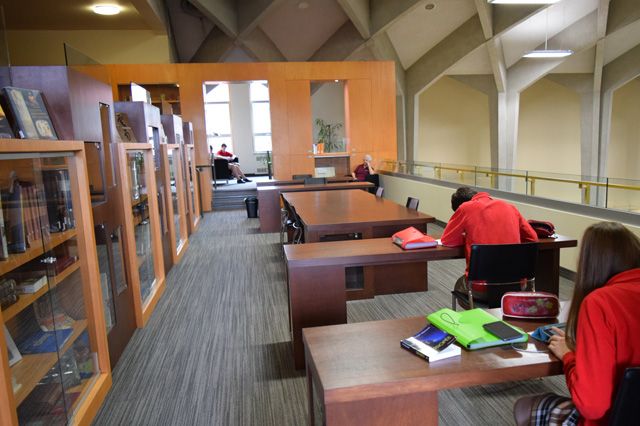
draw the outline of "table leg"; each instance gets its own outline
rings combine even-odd
[[[551,249],[539,250],[537,259],[536,272],[536,282],[535,286],[537,291],[543,291],[552,293],[557,295],[559,292],[560,257],[560,249],[558,248]]]
[[[431,425],[436,426],[438,422],[438,398],[437,391],[432,391],[389,396],[355,401],[326,403],[325,410],[325,420],[327,426],[365,425],[370,426],[384,426],[388,425],[401,426],[419,426]]]
[[[295,369],[301,369],[305,367],[304,358],[304,347],[302,337],[302,328],[309,327],[347,323],[347,316],[345,282],[345,267],[302,267],[300,268],[289,268],[288,273],[289,295],[289,307]]]

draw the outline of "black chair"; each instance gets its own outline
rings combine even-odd
[[[281,219],[280,242],[282,247],[287,243],[291,243],[298,244],[303,242],[303,227],[298,215],[297,214],[294,206],[286,204],[281,210]],[[284,251],[282,253],[284,256]]]
[[[469,292],[465,293],[454,289],[452,293],[452,309],[456,310],[456,301],[465,309],[472,309],[476,307],[491,308],[500,307],[502,295],[507,292],[524,290],[522,284],[526,279],[527,284],[530,284],[531,290],[535,291],[535,274],[538,249],[537,243],[523,243],[519,244],[484,244],[472,245],[469,264],[469,271],[467,279]],[[486,282],[486,302],[474,300],[472,286],[473,281]]]
[[[375,194],[380,186],[379,179],[379,175],[377,174],[370,174],[365,177],[365,181],[371,183],[375,186],[373,188],[369,188],[368,191],[373,194]]]
[[[310,174],[294,174],[296,175],[292,175],[292,179],[295,180],[303,180],[307,178],[311,178],[313,176]]]
[[[640,367],[628,367],[625,371],[617,392],[616,398],[612,407],[609,424],[612,426],[629,426],[639,424],[638,407],[640,404]]]
[[[383,196],[384,188],[382,187],[378,187],[375,193],[376,197],[381,197]]]
[[[226,180],[227,185],[229,180],[234,178],[230,171],[228,165],[228,161],[223,159],[218,159],[216,158],[212,167],[213,178],[214,182],[214,187],[217,187],[217,180]]]
[[[406,207],[410,209],[417,210],[418,208],[419,203],[419,199],[411,197],[409,197],[407,198]]]
[[[323,177],[308,177],[304,179],[304,185],[319,184],[325,184],[327,183],[327,179]]]

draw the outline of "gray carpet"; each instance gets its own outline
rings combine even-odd
[[[181,263],[172,269],[167,278],[167,289],[146,328],[135,333],[113,374],[113,386],[94,422],[95,425],[300,425],[306,422],[306,383],[302,373],[294,371],[288,337],[287,304],[285,273],[278,247],[279,234],[259,234],[257,219],[247,219],[244,210],[211,213],[205,217],[197,234],[192,236],[189,248]],[[440,392],[440,423],[444,425],[513,425],[511,410],[514,401],[521,395],[550,391],[566,393],[563,376],[529,381]],[[464,269],[464,260],[432,262],[429,269],[430,292],[382,296],[369,300],[349,302],[348,319],[352,322],[422,315],[450,304],[450,287]],[[571,282],[561,279],[561,297],[567,300],[571,291]]]

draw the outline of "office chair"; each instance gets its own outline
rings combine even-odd
[[[383,196],[384,188],[382,187],[378,187],[376,190],[376,194],[375,192],[376,197],[381,197]]]
[[[629,426],[638,424],[639,418],[637,408],[640,404],[640,367],[628,367],[625,371],[617,392],[611,412],[609,423],[612,426]]]
[[[324,178],[310,177],[306,177],[305,179],[304,177],[304,185],[317,184],[326,184],[328,179]]]
[[[406,207],[410,209],[417,210],[418,208],[419,203],[419,199],[411,197],[409,197],[407,198]]]
[[[303,180],[307,178],[311,178],[313,176],[310,174],[294,174],[293,176],[292,174],[292,179],[295,180]]]
[[[520,244],[474,244],[471,248],[468,277],[468,293],[452,290],[452,309],[456,310],[456,301],[465,309],[471,309],[475,307],[490,308],[500,307],[502,294],[511,291],[522,291],[526,289],[526,284],[530,283],[531,290],[535,292],[535,273],[538,249],[537,243],[522,243]],[[482,298],[482,293],[486,293],[486,297]]]

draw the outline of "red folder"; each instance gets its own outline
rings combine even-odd
[[[437,246],[437,241],[433,238],[423,233],[414,227],[410,227],[396,233],[392,237],[392,241],[404,249],[415,249],[433,247]]]

